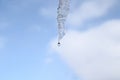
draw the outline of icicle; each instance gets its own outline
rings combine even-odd
[[[58,29],[58,42],[60,45],[60,40],[64,37],[65,33],[65,23],[67,16],[69,12],[69,0],[59,0],[59,4],[57,10],[58,15],[57,15]]]

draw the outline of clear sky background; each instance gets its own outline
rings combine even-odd
[[[58,0],[0,0],[0,80],[120,80],[120,9],[119,0],[71,0],[70,8],[71,10],[66,23],[67,33],[63,40],[61,41],[62,43],[61,47],[58,48],[56,45],[57,31],[57,23],[56,18],[57,14],[56,12],[58,5]]]

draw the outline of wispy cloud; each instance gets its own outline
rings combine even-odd
[[[90,20],[95,18],[99,18],[105,15],[109,12],[110,8],[113,7],[113,4],[114,6],[117,0],[85,0],[78,8],[73,11],[72,10],[72,14],[71,12],[68,18],[69,25],[70,24],[74,26],[78,26],[84,23],[85,21]]]

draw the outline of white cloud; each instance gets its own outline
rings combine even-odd
[[[113,8],[113,6],[116,2],[118,0],[87,0],[84,2],[76,9],[71,13],[69,15],[68,20],[69,24],[73,25],[74,26],[78,26],[82,24],[86,21],[90,19],[98,18],[105,15],[109,10],[112,6]]]
[[[87,31],[83,32],[73,31],[69,31],[65,37],[61,42],[62,43],[61,47],[57,47],[56,42],[58,41],[54,40],[52,43],[51,41],[52,49],[52,50],[58,52],[62,59],[64,59],[66,62],[78,75],[79,76],[83,78],[83,80],[120,80],[120,20],[112,20],[107,22],[106,22],[103,24]]]

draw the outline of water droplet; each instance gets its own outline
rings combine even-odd
[[[61,45],[59,41],[57,45],[58,45],[58,47]]]

